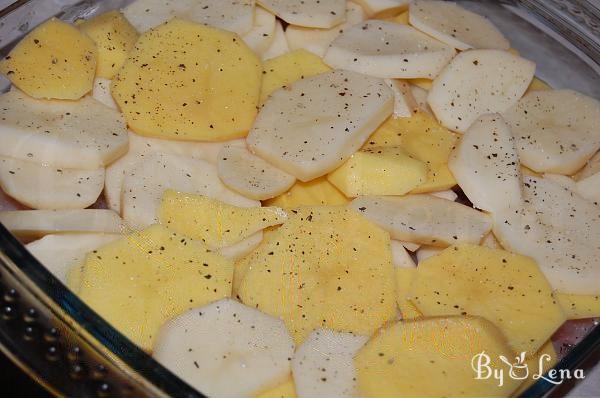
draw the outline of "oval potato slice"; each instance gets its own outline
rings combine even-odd
[[[346,0],[305,0],[301,1],[293,0],[256,0],[259,4],[289,24],[307,27],[320,28],[331,28],[345,21],[345,10]]]

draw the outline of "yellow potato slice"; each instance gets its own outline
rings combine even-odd
[[[263,77],[260,98],[260,102],[263,103],[271,93],[280,88],[288,85],[298,80],[332,70],[322,60],[319,56],[303,49],[299,49],[268,60],[263,64]]]
[[[525,365],[521,371],[515,369],[520,378],[524,376],[525,368],[529,371],[528,377],[526,378],[515,392],[511,394],[511,397],[518,397],[528,388],[535,383],[539,379],[533,379],[533,375],[544,374],[558,362],[558,356],[554,348],[552,341],[547,341],[535,354],[524,361]]]
[[[414,319],[422,316],[422,314],[409,298],[409,293],[411,284],[416,274],[417,270],[416,268],[407,268],[395,267],[396,285],[396,301],[401,313],[403,319]]]
[[[473,245],[461,245],[451,247],[419,264],[416,276],[411,286],[410,297],[420,311],[426,316],[449,315],[472,315],[481,316],[493,322],[504,334],[515,351],[536,352],[566,319],[562,310],[553,298],[551,288],[535,262],[530,258],[501,250],[495,250]]]
[[[113,80],[112,95],[123,112],[131,129],[138,134],[178,140],[193,140],[220,141],[245,136],[254,121],[260,88],[262,70],[260,61],[239,36],[233,33],[179,19],[174,19],[141,35],[122,68]]]
[[[235,244],[265,228],[283,223],[287,216],[285,212],[279,208],[273,207],[256,207],[246,208],[234,206],[205,196],[167,190],[163,195],[159,211],[159,219],[161,224],[178,233],[203,242],[212,249],[221,248]]]
[[[349,199],[345,196],[332,184],[323,176],[307,182],[298,181],[291,187],[289,191],[275,198],[262,202],[268,206],[276,206],[287,209],[302,206],[311,206],[318,205],[327,206],[344,205],[349,203]]]
[[[82,271],[79,297],[128,338],[145,350],[151,351],[157,332],[164,322],[190,309],[230,296],[233,270],[233,263],[221,256],[212,252],[200,242],[194,241],[172,232],[160,225],[154,225],[146,229],[134,233],[94,251],[88,255]]]
[[[356,197],[362,195],[403,195],[425,182],[427,178],[428,169],[425,163],[410,156],[400,147],[370,147],[357,152],[341,166],[328,175],[328,180],[348,197]]]
[[[92,39],[96,44],[98,51],[98,58],[97,63],[96,76],[102,78],[111,79],[124,63],[128,54],[133,48],[139,36],[137,31],[121,13],[117,11],[110,11],[83,22],[78,27]]]
[[[237,296],[243,303],[283,319],[298,345],[317,327],[368,335],[396,316],[395,285],[391,256],[389,235],[349,209],[341,206],[326,207],[302,207],[292,210],[288,221],[275,231],[268,234],[259,248],[236,264],[234,287]]]
[[[297,397],[295,389],[295,385],[293,380],[291,376],[290,376],[287,381],[281,384],[276,387],[272,388],[257,395],[253,398],[295,398]]]
[[[506,397],[518,386],[519,381],[506,376],[503,384],[500,388],[496,379],[492,377],[478,380],[472,366],[472,358],[483,351],[489,356],[490,361],[488,366],[492,369],[503,370],[507,376],[509,368],[500,361],[499,357],[503,356],[510,361],[513,357],[513,353],[500,332],[492,323],[480,317],[448,317],[446,318],[431,318],[399,322],[375,335],[359,352],[355,358],[359,388],[367,398],[434,397],[462,396],[467,397]],[[482,376],[486,371],[482,366]]]
[[[600,317],[600,295],[580,295],[560,293],[555,293],[555,296],[566,315],[567,319],[582,319],[596,317]]]
[[[0,61],[0,72],[7,76],[14,85],[30,96],[39,99],[61,99],[76,100],[92,90],[98,54],[94,41],[73,26],[53,18],[37,27],[32,31],[13,48],[7,57]]]
[[[447,165],[450,154],[457,141],[457,135],[442,126],[432,117],[423,112],[418,111],[411,118],[388,118],[370,137],[362,148],[368,148],[386,146],[399,146],[411,156],[426,163],[429,168],[427,181],[411,191],[413,193],[435,192],[448,189],[456,185],[456,181],[449,170]]]

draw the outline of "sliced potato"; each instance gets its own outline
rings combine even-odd
[[[502,245],[500,243],[496,238],[493,233],[492,231],[485,236],[481,242],[481,245],[488,248],[493,249],[503,249]]]
[[[276,21],[276,24],[272,42],[266,51],[262,55],[263,61],[278,57],[285,54],[289,52],[290,50],[283,27],[280,21]]]
[[[600,121],[600,102],[592,98],[570,90],[548,90],[544,91],[535,91],[525,95],[522,99],[503,114],[515,137],[521,161],[524,165],[537,172],[544,172],[562,174],[572,174],[582,167],[600,149],[600,133],[597,128]]]
[[[221,256],[212,252],[203,244],[174,233],[159,225],[154,225],[144,230],[133,233],[94,251],[87,256],[81,276],[80,298],[127,337],[143,349],[151,351],[159,329],[165,321],[190,309],[230,296],[233,270],[233,263]]]
[[[49,101],[30,98],[17,90],[13,90],[0,96],[0,155],[40,163],[46,163],[59,168],[68,168],[94,170],[110,163],[124,154],[127,150],[127,135],[123,118],[116,110],[107,107],[90,97],[85,97],[78,101]]]
[[[77,100],[92,90],[98,54],[94,42],[75,27],[57,19],[53,18],[38,26],[34,29],[13,48],[8,55],[0,61],[0,73],[4,74],[15,86],[30,96],[39,99],[60,99]]]
[[[414,261],[410,255],[407,251],[402,242],[395,240],[391,240],[392,263],[395,267],[404,268],[412,268],[416,267]]]
[[[540,379],[533,377],[539,374],[545,374],[551,368],[555,366],[558,361],[558,355],[555,350],[552,341],[550,340],[543,345],[534,355],[526,359],[524,369],[529,369],[529,374],[516,391],[511,394],[511,397],[518,397],[525,392],[524,391]],[[517,372],[518,377],[522,377],[525,375],[519,373],[519,370],[524,371],[515,367]]]
[[[253,26],[249,31],[242,35],[242,38],[248,47],[253,50],[255,54],[261,57],[268,50],[274,39],[276,24],[276,19],[273,14],[261,7],[257,6],[255,9]]]
[[[600,317],[600,295],[579,295],[571,294],[555,293],[555,296],[566,315],[567,319],[582,319],[587,318]]]
[[[428,91],[414,84],[410,84],[411,92],[413,97],[416,102],[419,111],[423,112],[431,116],[434,115],[427,101]]]
[[[113,109],[117,109],[117,105],[114,100],[110,91],[111,81],[103,78],[97,78],[94,80],[94,84],[92,92],[92,97],[104,105],[108,107]]]
[[[486,114],[477,119],[469,128],[459,141],[449,160],[448,166],[465,194],[475,207],[492,213],[507,207],[518,207],[523,200],[521,185],[522,180],[519,159],[514,139],[509,128],[500,114]]]
[[[397,268],[395,269],[396,283],[396,301],[400,310],[401,314],[403,320],[410,319],[414,319],[422,316],[422,314],[411,301],[409,294],[411,285],[416,273],[416,268]]]
[[[277,90],[271,94],[260,111],[248,136],[247,142],[251,150],[272,164],[303,181],[307,181],[326,174],[339,166],[361,147],[371,133],[393,112],[393,94],[382,80],[343,70],[334,70],[301,80],[284,89]]]
[[[419,264],[431,257],[435,256],[441,253],[444,250],[439,247],[424,245],[420,247],[416,253],[417,259],[418,264]]]
[[[269,199],[281,194],[289,189],[296,181],[295,177],[275,167],[259,157],[253,154],[245,148],[229,146],[224,146],[219,153],[218,170],[218,174],[222,182],[231,189],[249,198],[260,200]]]
[[[526,90],[533,77],[535,69],[535,63],[505,51],[495,50],[471,50],[459,53],[434,81],[428,96],[428,103],[439,121],[446,127],[454,131],[464,132],[482,115],[488,113],[504,112],[517,103]]]
[[[229,246],[224,247],[218,250],[218,253],[227,258],[233,261],[237,261],[256,249],[259,246],[263,239],[263,231],[259,231],[244,239],[239,242]]]
[[[590,159],[588,161],[584,167],[580,170],[573,176],[576,181],[581,180],[600,172],[600,150]]]
[[[425,33],[459,50],[476,49],[493,49],[506,50],[510,49],[510,44],[504,36],[487,18],[466,9],[455,3],[450,2],[427,0],[418,0],[411,4],[409,11],[409,18],[410,24]]]
[[[287,209],[303,206],[313,206],[318,205],[325,206],[346,205],[350,200],[345,196],[332,184],[324,177],[320,177],[307,182],[298,181],[293,185],[289,191],[275,198],[265,201],[264,204],[270,206],[278,206]]]
[[[577,193],[586,199],[596,204],[596,205],[600,204],[600,172],[581,180],[576,183],[576,189]]]
[[[409,0],[356,0],[357,3],[361,5],[364,9],[366,13],[369,18],[383,18],[397,14],[409,7]]]
[[[0,156],[0,186],[4,192],[19,202],[33,209],[83,209],[95,203],[103,189],[105,172],[103,168],[91,170],[63,169],[44,164],[37,163]]]
[[[405,81],[397,79],[386,79],[385,82],[391,88],[394,93],[394,111],[393,113],[394,117],[411,117],[413,113],[418,107],[418,106],[413,96],[409,84]]]
[[[547,180],[550,180],[559,185],[574,192],[577,192],[577,182],[570,177],[564,175],[544,173],[543,175],[539,176]]]
[[[120,71],[113,80],[111,90],[115,100],[124,114],[130,128],[137,133],[142,135],[181,140],[221,141],[245,136],[254,121],[259,93],[262,69],[259,60],[236,34],[178,19],[174,19],[142,35]]]
[[[453,190],[443,190],[445,191],[431,192],[430,195],[440,198],[452,201],[456,200],[458,196]]]
[[[461,204],[429,195],[408,195],[403,197],[385,196],[362,196],[351,202],[350,207],[390,233],[391,237],[395,239],[441,247],[462,243],[471,243],[478,244],[491,228],[492,224],[490,217],[483,213]]]
[[[395,23],[377,20],[371,20],[355,25],[347,29],[332,42],[324,57],[324,62],[335,68],[345,69],[373,76],[385,78],[418,78],[422,77],[435,78],[438,74],[455,55],[454,49],[424,34],[409,26]]]
[[[286,22],[292,25],[317,28],[331,28],[345,21],[345,0],[330,0],[326,1],[316,0],[305,0],[301,1],[289,0],[256,0],[259,4],[279,17]]]

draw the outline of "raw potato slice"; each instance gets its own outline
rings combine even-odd
[[[549,180],[565,188],[577,193],[577,182],[571,178],[567,176],[558,174],[552,174],[544,173],[542,177],[547,180]]]
[[[394,117],[411,117],[415,109],[417,109],[417,104],[414,99],[409,84],[404,81],[396,79],[386,79],[385,81],[388,86],[394,93],[394,111],[393,113]]]
[[[446,190],[442,191],[429,193],[433,196],[444,199],[452,201],[456,200],[458,196],[454,191],[450,190]]]
[[[461,138],[456,148],[449,159],[448,166],[465,194],[475,207],[492,213],[506,208],[519,206],[523,200],[521,185],[522,180],[519,159],[514,139],[509,128],[502,117],[498,114],[486,114],[476,120]]]
[[[264,68],[260,99],[261,104],[265,102],[269,95],[279,88],[285,87],[299,80],[323,73],[331,70],[319,57],[305,50],[300,49],[291,52],[265,62],[263,66]]]
[[[408,195],[403,197],[383,196],[365,196],[355,199],[350,205],[354,210],[390,233],[391,237],[395,239],[441,247],[462,243],[471,243],[478,244],[481,240],[490,230],[492,226],[492,222],[489,216],[462,204],[442,199],[429,195]]]
[[[427,101],[428,91],[414,84],[410,84],[411,92],[414,99],[418,107],[419,111],[423,112],[429,115],[429,116],[433,116],[433,113]]]
[[[301,1],[291,0],[257,0],[257,2],[265,8],[270,11],[289,24],[306,27],[321,28],[331,28],[345,21],[345,10],[346,0],[329,0],[325,1],[317,0],[305,0]]]
[[[504,113],[504,117],[510,126],[517,141],[517,147],[521,161],[524,165],[537,172],[545,172],[561,174],[572,174],[582,167],[600,149],[600,132],[597,127],[600,122],[600,102],[592,98],[570,90],[548,90],[532,92],[526,95],[517,103]]]
[[[111,80],[106,79],[97,77],[94,81],[94,84],[92,93],[92,97],[101,103],[108,107],[113,109],[117,109],[117,105],[114,100],[110,91]]]
[[[417,252],[416,253],[418,264],[420,264],[424,261],[431,257],[435,256],[439,254],[444,250],[440,248],[432,246],[421,246]]]
[[[128,54],[133,48],[139,36],[137,31],[121,13],[115,10],[104,13],[83,22],[78,27],[94,41],[98,50],[96,77],[111,79],[124,63]]]
[[[576,295],[559,293],[555,293],[555,296],[566,315],[567,319],[583,319],[587,318],[600,317],[600,295]]]
[[[421,77],[434,78],[455,55],[454,49],[424,34],[409,26],[395,23],[377,20],[371,20],[355,25],[347,29],[332,42],[324,57],[324,61],[329,65],[335,68],[346,69],[365,74],[385,78],[417,78]]]
[[[259,200],[269,199],[281,194],[289,189],[296,181],[295,177],[273,166],[261,158],[253,154],[245,148],[225,146],[219,153],[218,170],[219,177],[224,184],[231,189],[249,198]]]
[[[47,235],[40,239],[26,245],[27,250],[41,263],[58,279],[65,285],[67,282],[67,275],[72,268],[81,266],[84,262],[86,255],[90,252],[121,237],[120,235],[114,234],[77,234]]]
[[[355,359],[360,391],[368,398],[429,397],[441,397],[448,396],[450,392],[469,397],[507,397],[521,382],[505,376],[503,385],[499,387],[496,378],[476,379],[471,362],[476,355],[485,352],[490,358],[489,367],[508,375],[510,368],[499,359],[502,355],[510,361],[514,355],[510,347],[506,344],[500,331],[486,319],[475,317],[448,317],[446,318],[432,318],[399,322],[375,335],[359,352]]]
[[[576,183],[576,192],[583,197],[597,205],[600,205],[600,172],[581,180]]]
[[[328,175],[328,180],[348,197],[355,197],[363,195],[403,195],[426,181],[428,169],[425,163],[411,157],[399,147],[371,147],[357,152],[351,156],[348,161]]]
[[[600,172],[600,150],[591,158],[583,168],[574,175],[574,179],[577,181],[584,179],[593,175]]]
[[[178,19],[174,19],[142,35],[120,71],[113,80],[111,90],[115,100],[124,114],[130,129],[141,135],[180,140],[221,141],[245,136],[254,121],[260,88],[262,67],[259,60],[236,34]]]
[[[252,29],[243,35],[242,38],[248,47],[253,50],[255,54],[262,57],[263,53],[267,51],[274,39],[276,24],[276,19],[274,15],[261,7],[255,7],[254,23]]]
[[[470,315],[481,316],[493,322],[505,335],[510,346],[517,352],[535,353],[567,319],[552,295],[552,289],[534,261],[527,257],[500,250],[495,250],[473,245],[461,245],[451,247],[419,264],[415,278],[411,284],[410,295],[413,302],[425,316]]]
[[[255,398],[297,398],[295,386],[294,381],[290,375],[287,381],[254,397]]]
[[[483,114],[504,112],[517,103],[526,90],[533,77],[535,69],[535,63],[505,51],[495,50],[471,50],[459,53],[434,81],[428,96],[428,103],[441,124],[450,129],[460,132],[464,132]],[[520,135],[514,131],[515,136]]]
[[[162,327],[153,357],[159,362],[200,392],[209,397],[232,398],[249,398],[285,380],[290,371],[290,359],[294,351],[294,344],[282,321],[230,299],[224,299],[203,307],[196,308],[172,320]]]
[[[389,242],[389,235],[349,209],[341,206],[325,207],[298,207],[291,212],[287,221],[281,227],[267,235],[259,248],[236,264],[234,287],[237,297],[246,304],[272,315],[282,318],[297,343],[301,343],[317,327],[368,335],[396,316],[395,285]],[[356,295],[358,288],[362,294]]]
[[[272,164],[303,181],[308,181],[326,174],[339,166],[364,144],[370,134],[393,112],[393,94],[382,80],[342,70],[334,70],[298,81],[285,89],[279,89],[272,93],[259,113],[247,138],[247,143],[251,150]]]
[[[190,1],[174,0],[136,0],[122,9],[123,14],[131,24],[135,27],[138,32],[143,33],[176,17],[189,11]],[[250,27],[252,22],[250,20]]]
[[[312,332],[301,346],[297,348],[292,360],[292,371],[298,398],[328,397],[345,398],[355,398],[358,394],[356,382],[356,371],[354,367],[353,359],[358,350],[369,340],[368,336],[360,336],[349,333],[337,332],[325,329],[319,329]]]
[[[486,18],[470,11],[455,3],[442,1],[419,0],[412,3],[409,9],[409,20],[411,25],[423,32],[459,50],[476,49],[491,49],[506,50],[510,49],[510,44],[500,31]]]
[[[8,55],[0,61],[0,73],[4,74],[15,86],[30,96],[39,99],[62,99],[77,100],[92,90],[93,81],[96,70],[97,50],[94,41],[76,28],[62,21],[53,18],[34,29],[13,48]]]
[[[409,0],[356,0],[356,2],[362,6],[366,13],[369,18],[384,18],[396,14],[405,9],[409,7]]]
[[[159,328],[168,320],[190,309],[230,296],[234,263],[213,252],[201,243],[174,233],[159,225],[154,225],[146,229],[133,233],[94,251],[87,256],[81,275],[80,298],[100,315],[127,337],[146,351],[151,351]]]
[[[239,242],[229,246],[219,249],[218,253],[227,258],[233,261],[236,261],[242,258],[257,248],[263,239],[263,231],[259,231],[244,239]]]
[[[62,169],[47,165],[0,156],[0,186],[4,192],[21,203],[33,209],[83,209],[95,203],[103,189],[105,172],[103,168],[92,170]]]
[[[228,189],[219,179],[214,165],[198,159],[162,153],[154,153],[146,156],[131,169],[126,172],[122,190],[122,217],[135,228],[142,228],[158,221],[158,210],[163,193],[168,189],[203,195],[220,200],[231,205],[243,207],[258,207],[261,203],[246,198]]]
[[[400,268],[412,268],[416,267],[414,261],[401,242],[396,240],[391,240],[392,263],[395,267]]]
[[[295,50],[304,49],[320,57],[323,57],[330,43],[346,29],[365,20],[365,15],[362,7],[350,1],[346,2],[346,21],[343,23],[330,29],[320,29],[308,28],[292,25],[287,26],[285,33],[290,49]]]
[[[344,205],[349,203],[349,199],[344,196],[339,190],[324,177],[320,177],[313,180],[306,182],[297,181],[289,191],[275,198],[265,201],[264,204],[268,206],[276,206],[288,209],[303,206],[313,206],[317,205],[326,206]]]
[[[161,224],[180,234],[202,242],[212,249],[218,249],[235,244],[268,227],[281,224],[286,220],[287,215],[282,209],[273,207],[254,207],[248,208],[232,206],[209,197],[167,190],[163,195],[159,210],[159,219]]]
[[[97,209],[78,209],[76,210],[24,210],[6,211],[0,212],[0,222],[13,234],[19,238],[26,240],[36,239],[48,234],[63,233],[82,233],[93,232],[118,234],[124,232],[125,228],[118,214],[111,210]]]
[[[124,120],[118,111],[108,108],[89,96],[77,101],[50,101],[33,99],[16,90],[0,95],[0,155],[40,163],[47,163],[59,168],[68,168],[94,170],[110,163],[124,154],[127,150],[127,136]]]
[[[275,30],[273,35],[273,39],[269,47],[262,55],[263,62],[265,61],[285,54],[290,51],[284,31],[282,25],[280,21],[276,21]]]
[[[401,268],[397,267],[395,270],[396,282],[396,301],[400,310],[402,319],[414,319],[422,316],[422,314],[410,300],[409,293],[412,282],[416,274],[416,268]]]

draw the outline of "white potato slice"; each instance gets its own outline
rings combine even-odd
[[[19,91],[13,90],[0,96],[0,155],[40,163],[47,163],[59,168],[68,168],[94,170],[110,163],[124,154],[127,150],[127,136],[124,119],[118,111],[108,108],[88,95],[77,101],[37,100],[27,96]]]
[[[430,195],[440,198],[452,201],[456,200],[458,196],[453,190],[443,190],[445,191],[431,192]]]
[[[600,150],[586,163],[586,165],[573,176],[576,181],[586,178],[600,172]]]
[[[76,210],[24,210],[6,211],[0,212],[0,222],[12,233],[16,236],[25,240],[36,239],[48,234],[65,233],[84,233],[93,232],[115,234],[119,234],[127,230],[118,214],[111,210],[99,209],[78,209]]]
[[[371,134],[393,111],[393,94],[383,80],[357,74],[349,71],[335,70],[300,80],[288,87],[276,90],[263,105],[247,138],[247,143],[251,150],[272,164],[303,181],[308,181],[326,174],[339,166],[361,147]]]
[[[92,93],[92,97],[101,103],[108,107],[113,109],[117,109],[118,107],[111,94],[110,87],[112,82],[113,81],[105,78],[95,77]]]
[[[161,328],[153,355],[155,359],[189,384],[208,397],[231,398],[250,398],[262,391],[274,387],[288,377],[290,370],[290,359],[294,351],[294,343],[282,321],[231,299],[224,299],[190,311],[170,321]]]
[[[153,153],[146,156],[126,172],[122,190],[122,201],[121,205],[123,218],[134,228],[139,229],[158,222],[157,211],[164,191],[168,189],[204,195],[240,207],[260,207],[260,202],[248,199],[227,188],[218,178],[216,166],[202,160],[181,156],[163,153]]]
[[[383,18],[397,14],[406,9],[409,5],[410,1],[408,0],[354,0],[361,5],[369,17],[374,17]]]
[[[372,76],[387,78],[425,78],[434,79],[455,55],[455,50],[451,47],[430,37],[407,25],[378,20],[369,20],[363,23],[355,25],[347,29],[332,42],[324,57],[324,62],[335,68],[346,69]]]
[[[92,251],[121,237],[121,235],[115,234],[104,234],[96,233],[76,234],[57,234],[47,235],[40,239],[32,242],[26,245],[27,250],[41,263],[58,279],[65,285],[67,282],[67,276],[69,271],[76,266],[82,265],[87,254]]]
[[[386,83],[394,93],[394,109],[393,113],[394,117],[411,117],[414,110],[418,108],[418,106],[412,94],[412,92],[408,83],[402,80],[396,79],[385,79]]]
[[[422,88],[412,84],[410,86],[412,94],[418,106],[419,110],[424,112],[430,115],[433,115],[433,112],[430,107],[427,101],[428,91]]]
[[[515,104],[526,91],[534,75],[535,63],[505,51],[495,50],[470,50],[459,53],[434,81],[428,96],[428,102],[435,115],[442,124],[449,129],[461,132],[466,131],[479,116],[489,113],[502,113]]]
[[[296,0],[256,0],[259,4],[286,22],[292,25],[317,28],[331,28],[344,22],[345,20],[345,0],[304,0],[300,1]]]
[[[236,261],[244,257],[248,254],[255,250],[262,241],[263,237],[263,231],[259,231],[246,238],[241,241],[229,246],[218,249],[218,252],[225,257],[234,261]]]
[[[399,241],[406,249],[407,250],[414,253],[415,252],[421,247],[421,245],[416,243],[405,241]]]
[[[404,268],[412,268],[416,267],[414,261],[404,246],[401,241],[395,240],[390,241],[392,256],[392,263],[395,267]]]
[[[428,0],[419,0],[412,3],[409,8],[409,21],[411,25],[423,32],[459,50],[476,49],[493,49],[506,50],[510,49],[510,44],[501,32],[486,18],[470,11],[453,2]]]
[[[254,22],[252,28],[241,37],[244,41],[257,55],[261,56],[268,50],[274,39],[276,26],[276,19],[273,14],[261,7],[255,7]]]
[[[323,57],[331,42],[346,29],[365,20],[365,14],[361,6],[349,1],[346,4],[346,22],[330,29],[321,29],[307,28],[293,25],[289,25],[285,31],[287,41],[291,50],[304,49],[317,55]]]
[[[543,176],[544,179],[547,179],[552,181],[561,186],[570,190],[574,192],[577,192],[577,182],[571,178],[567,176],[559,174],[555,174],[545,173]]]
[[[341,398],[355,398],[360,397],[357,384],[357,377],[353,359],[360,348],[368,341],[368,337],[345,332],[338,332],[326,329],[314,330],[296,351],[292,360],[292,373],[298,398],[330,397]]]
[[[408,195],[403,197],[383,196],[368,196],[358,197],[349,206],[391,234],[392,239],[404,240],[439,247],[444,247],[457,244],[466,243],[479,244],[480,240],[491,230],[492,222],[489,216],[462,204],[442,199],[429,195]]]
[[[95,203],[101,192],[104,185],[105,169],[101,168],[94,170],[63,169],[48,165],[0,156],[0,186],[5,193],[21,203],[33,209],[83,209]]]
[[[582,167],[600,148],[600,101],[571,90],[545,90],[530,92],[503,114],[510,126],[517,141],[517,147],[521,161],[527,167],[537,172],[544,172],[560,174],[572,174]]]
[[[476,120],[461,138],[449,159],[448,166],[463,191],[476,208],[492,212],[498,211],[507,207],[516,207],[520,205],[523,199],[521,185],[522,180],[521,176],[519,159],[515,145],[515,141],[508,126],[499,114],[486,114]]]
[[[249,198],[257,200],[264,200],[272,198],[286,192],[296,181],[295,177],[275,167],[259,157],[253,154],[246,148],[226,146],[219,152],[219,159],[217,164],[219,179],[229,188]]]
[[[581,180],[576,183],[576,192],[584,198],[598,205],[600,204],[600,172]]]
[[[432,246],[421,246],[421,248],[417,251],[416,256],[417,256],[417,260],[419,264],[425,260],[429,258],[438,254],[444,250],[440,248]]]
[[[265,61],[269,59],[277,57],[286,53],[290,51],[284,30],[280,21],[276,21],[274,34],[273,35],[273,39],[268,49],[262,53],[262,60]]]

